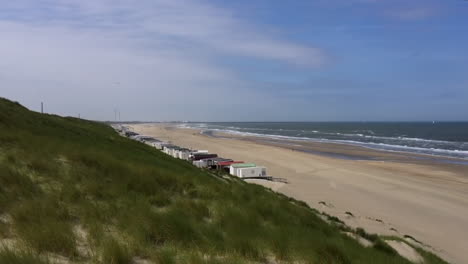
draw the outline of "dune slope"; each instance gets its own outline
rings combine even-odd
[[[186,162],[174,159],[146,145],[121,137],[105,124],[32,112],[16,103],[0,98],[0,263],[268,263],[410,263],[373,235],[374,245],[366,248],[343,232],[352,232],[335,219],[323,220],[324,216],[300,202],[257,185],[246,183],[232,177],[221,177],[195,168]],[[445,263],[428,252],[425,256],[426,263]]]

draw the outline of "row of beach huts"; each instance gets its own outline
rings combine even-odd
[[[180,147],[164,141],[159,140],[153,137],[142,135],[130,130],[127,126],[119,125],[113,125],[113,127],[120,135],[142,142],[155,148],[173,157],[191,162],[195,167],[225,171],[234,176],[242,178],[267,178],[266,168],[255,164],[242,161],[236,161],[232,159],[219,157],[217,154],[211,153],[207,150],[196,150]]]

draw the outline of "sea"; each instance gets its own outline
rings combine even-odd
[[[456,158],[466,160],[461,162],[468,165],[468,122],[205,122],[195,123],[188,122],[179,124],[180,127],[200,129],[204,132],[222,132],[237,135],[255,136],[261,138],[278,140],[320,142],[348,144],[377,150],[423,154],[430,155],[436,157]]]

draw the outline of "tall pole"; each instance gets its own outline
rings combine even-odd
[[[41,102],[41,114],[43,114],[43,102]]]

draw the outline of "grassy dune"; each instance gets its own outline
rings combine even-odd
[[[375,246],[365,248],[348,236],[343,234],[343,230],[351,231],[336,221],[323,221],[323,216],[303,203],[273,192],[260,186],[245,183],[235,178],[224,179],[195,168],[185,161],[174,159],[150,147],[119,136],[110,127],[99,123],[32,112],[16,103],[0,98],[0,263],[53,263],[58,260],[71,263],[301,263],[409,263],[376,236],[370,236],[375,242]],[[429,253],[425,253],[426,263],[443,263],[440,259]]]

